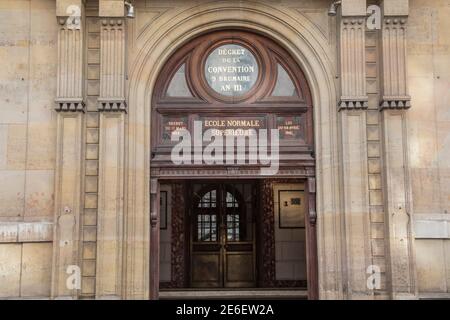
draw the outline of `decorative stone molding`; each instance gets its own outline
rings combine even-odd
[[[68,99],[57,99],[55,100],[56,104],[55,109],[57,111],[79,111],[84,112],[85,110],[85,105],[83,101],[78,99],[72,99],[74,100]]]
[[[98,99],[98,111],[126,111],[126,103],[124,100],[114,101],[110,101],[112,100],[105,101]]]
[[[366,91],[365,66],[365,21],[364,16],[356,16],[348,17],[342,16],[340,20],[339,37],[340,70],[341,80],[341,95],[339,105],[339,110],[344,109],[364,109],[368,107],[368,99]]]
[[[177,177],[208,178],[212,176],[235,177],[251,177],[260,176],[260,168],[249,168],[245,167],[237,168],[180,168],[151,167],[151,173],[152,177],[166,178],[173,177]],[[314,169],[309,167],[305,168],[280,168],[277,173],[277,177],[306,177],[314,175]]]
[[[3,222],[3,220],[0,224],[0,243],[9,243],[32,242],[49,242],[53,240],[53,223],[49,221],[27,222]]]
[[[125,90],[125,50],[126,44],[125,31],[125,19],[122,17],[116,17],[114,18],[104,18],[101,20],[100,45],[100,96],[98,100],[98,111],[126,111]]]
[[[384,16],[381,35],[382,59],[382,98],[380,102],[380,109],[406,109],[410,107],[410,96],[408,95],[406,65],[406,33],[407,17],[403,16]]]
[[[71,1],[57,0],[58,39],[58,60],[56,104],[55,111],[79,111],[84,112],[85,106],[83,101],[84,91],[83,89],[84,85],[83,59],[84,55],[84,22],[82,17],[84,10],[83,1],[77,0]]]
[[[352,110],[353,109],[366,109],[368,106],[368,100],[365,98],[359,100],[351,99],[341,99],[339,105],[339,110],[346,109]]]
[[[279,6],[275,9],[272,3],[245,1],[234,7],[225,1],[211,1],[201,6],[188,2],[183,3],[183,7],[165,11],[166,21],[172,22],[151,24],[142,31],[136,44],[135,58],[130,75],[127,142],[127,192],[125,196],[127,209],[126,238],[126,262],[125,297],[129,299],[147,299],[150,295],[148,276],[149,265],[152,259],[149,246],[139,239],[149,239],[150,201],[150,171],[151,147],[146,139],[150,134],[151,118],[143,116],[151,110],[153,87],[141,85],[145,83],[154,83],[158,74],[168,57],[178,48],[192,38],[205,32],[219,28],[226,29],[240,27],[255,30],[285,45],[290,49],[290,54],[310,76],[311,93],[318,108],[313,108],[316,133],[320,142],[316,148],[317,227],[319,274],[319,294],[321,299],[343,299],[343,256],[342,243],[343,231],[337,227],[341,222],[340,187],[338,181],[339,167],[335,165],[339,160],[337,151],[338,147],[337,114],[335,88],[335,69],[323,48],[328,45],[321,32],[306,18],[287,7]],[[180,15],[180,9],[185,10]],[[242,20],[243,14],[247,19]]]

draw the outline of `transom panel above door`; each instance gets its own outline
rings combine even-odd
[[[297,176],[305,176],[313,172],[314,162],[314,144],[312,123],[312,101],[309,88],[302,70],[286,51],[270,39],[257,34],[242,30],[227,30],[205,34],[189,42],[169,58],[156,83],[152,103],[152,119],[156,125],[152,125],[152,176],[161,177],[187,175],[185,169],[191,170],[188,178],[204,177],[206,170],[215,170],[222,175],[229,175],[224,163],[205,164],[189,160],[175,165],[171,160],[172,151],[187,130],[194,141],[196,127],[200,126],[200,134],[204,135],[209,131],[213,137],[240,138],[246,139],[246,150],[242,154],[246,156],[249,152],[250,138],[263,131],[268,132],[268,149],[272,143],[270,133],[273,128],[279,133],[279,153],[280,171],[291,176],[294,171]],[[251,162],[250,157],[245,157],[245,163],[232,162],[234,175],[253,177],[264,164]],[[202,148],[207,147],[207,141],[199,142]],[[194,155],[195,147],[190,149]]]

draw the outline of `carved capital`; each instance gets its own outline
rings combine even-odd
[[[126,65],[125,56],[126,39],[125,34],[125,18],[115,17],[117,18],[105,18],[101,20],[101,33],[100,54],[101,58],[100,63],[100,96],[98,100],[98,111],[126,111],[127,105],[125,99],[125,63]]]
[[[121,111],[126,112],[127,110],[127,105],[125,99],[111,100],[112,99],[106,100],[98,99],[98,111]]]
[[[101,21],[102,28],[109,28],[107,27],[114,28],[123,27],[123,26],[125,22],[124,18],[118,17],[120,18],[103,18]],[[111,29],[108,30],[111,31]]]
[[[381,101],[380,104],[380,110],[389,109],[407,109],[411,107],[410,99],[408,95],[408,97],[387,97],[383,96]]]
[[[339,110],[344,109],[363,109],[368,107],[368,99],[366,91],[365,56],[365,20],[363,16],[341,17],[339,30],[340,34],[339,41],[341,92],[341,96],[339,104]]]
[[[84,91],[83,78],[84,74],[83,70],[84,44],[84,28],[82,16],[84,11],[83,1],[69,1],[57,0],[57,7],[58,38],[57,85],[57,89],[55,110],[60,111],[79,111],[84,112],[84,108],[83,95]]]
[[[382,98],[380,102],[380,109],[405,109],[410,107],[410,96],[408,95],[406,61],[406,43],[407,17],[403,16],[384,16],[381,34],[382,62],[382,70],[381,74],[382,80]]]
[[[352,110],[355,109],[367,109],[368,107],[368,98],[366,97],[353,98],[349,98],[341,97],[341,99],[339,103],[339,110],[346,109]]]
[[[78,111],[83,112],[85,111],[85,103],[81,100],[83,99],[56,99],[55,101],[56,103],[55,110],[59,112],[74,112]]]

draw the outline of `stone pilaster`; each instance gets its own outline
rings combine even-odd
[[[366,268],[372,264],[370,237],[370,228],[368,178],[366,123],[366,110],[368,106],[368,100],[366,88],[366,68],[365,29],[366,1],[343,0],[338,21],[339,37],[338,41],[341,97],[339,103],[339,119],[341,146],[342,200],[342,224],[345,234],[343,242],[345,252],[344,263],[344,291],[348,299],[368,299],[373,293],[367,288],[366,279]]]
[[[96,292],[96,298],[124,298],[123,262],[124,238],[124,192],[125,124],[126,109],[125,92],[125,83],[126,21],[124,17],[124,1],[107,1],[101,0],[99,4],[100,34],[100,93],[97,106],[100,113],[99,142],[99,173],[97,243]]]
[[[381,34],[382,68],[382,97],[380,105],[382,123],[383,163],[384,202],[386,213],[387,239],[387,253],[389,261],[388,279],[393,299],[413,299],[417,297],[417,292],[414,250],[414,241],[412,233],[412,212],[408,156],[407,129],[406,109],[410,107],[410,99],[407,88],[406,51],[406,30],[408,14],[408,0],[383,0],[382,5],[384,15]]]
[[[82,207],[82,185],[81,181],[82,171],[84,112],[83,91],[84,9],[84,2],[80,0],[57,0],[58,44],[58,63],[56,109],[58,111],[57,118],[57,141],[55,187],[54,245],[53,250],[52,282],[51,297],[58,299],[72,299],[78,297],[81,280],[79,256],[80,240],[80,218]]]

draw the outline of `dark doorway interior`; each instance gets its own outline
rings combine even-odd
[[[255,258],[255,225],[256,197],[258,185],[252,181],[245,182],[190,183],[187,190],[189,202],[188,212],[190,223],[190,287],[211,287],[215,288],[232,287],[254,287],[256,283]]]

